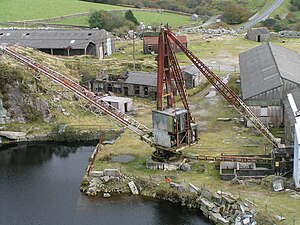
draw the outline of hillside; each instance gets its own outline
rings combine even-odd
[[[87,131],[94,132],[103,129],[108,129],[115,128],[120,129],[119,124],[113,122],[105,116],[97,117],[81,106],[75,100],[65,99],[56,93],[62,90],[55,88],[49,88],[49,82],[42,83],[34,78],[31,70],[24,69],[24,66],[17,63],[9,57],[5,55],[0,55],[0,121],[2,130],[15,131],[20,131],[32,135],[39,135],[58,131],[61,125],[67,125],[67,132],[76,132]],[[34,60],[58,71],[80,83],[94,78],[104,69],[113,74],[119,74],[127,70],[129,62],[125,60],[118,62],[110,59],[98,61],[98,59],[86,56],[82,56],[66,58],[53,56],[34,50],[27,48],[21,48],[17,50],[24,55],[34,59]],[[144,70],[151,68],[146,62],[136,63]],[[134,104],[139,105],[138,101]]]

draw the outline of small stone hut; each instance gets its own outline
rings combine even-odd
[[[250,40],[252,40],[258,42],[265,42],[269,41],[270,37],[270,35],[269,31],[266,27],[262,27],[260,28],[252,28],[247,31],[246,38]]]

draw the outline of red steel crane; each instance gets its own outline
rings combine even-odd
[[[216,89],[227,101],[229,103],[244,117],[248,120],[252,122],[257,129],[273,146],[277,148],[279,147],[283,147],[279,140],[273,136],[273,135],[268,129],[257,117],[242,100],[239,96],[235,93],[211,70],[193,53],[188,49],[178,40],[176,36],[171,30],[167,28],[163,28],[161,32],[166,33],[166,36],[174,42],[184,53],[192,62],[207,79]]]
[[[178,149],[196,142],[197,138],[196,125],[191,113],[185,85],[185,81],[181,71],[173,49],[171,41],[173,41],[185,54],[207,79],[218,91],[243,117],[252,122],[255,127],[261,132],[274,147],[280,147],[280,143],[239,97],[194,54],[181,43],[170,29],[162,27],[159,37],[158,72],[157,87],[157,110],[153,112],[153,120],[157,119],[160,123],[160,118],[164,118],[171,115],[173,119],[172,130],[167,130],[165,134],[155,126],[155,121],[153,123],[154,127],[153,131],[139,122],[118,110],[102,100],[93,93],[83,87],[76,82],[58,72],[40,64],[31,59],[20,54],[11,47],[7,47],[0,46],[2,51],[37,72],[44,75],[75,94],[77,96],[121,123],[128,128],[139,135],[146,142],[157,149],[157,153],[165,156],[164,152],[176,153]],[[178,110],[175,105],[175,95],[178,93],[185,111]],[[167,137],[169,141],[162,140],[162,138]],[[166,117],[159,117],[162,115]]]

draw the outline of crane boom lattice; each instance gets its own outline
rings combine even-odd
[[[268,129],[256,116],[242,100],[239,96],[235,93],[212,71],[194,54],[188,49],[179,41],[174,33],[168,29],[164,29],[170,39],[175,42],[175,43],[185,54],[193,63],[199,70],[216,89],[240,114],[248,120],[252,122],[253,124],[262,135],[266,137],[268,141],[272,143],[274,147],[279,147],[279,142]]]

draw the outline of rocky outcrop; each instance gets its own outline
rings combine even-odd
[[[270,34],[272,35],[270,36],[274,37],[289,38],[300,38],[300,31],[281,31],[277,33],[274,32]]]
[[[6,123],[11,122],[24,123],[31,120],[35,120],[39,118],[43,119],[46,123],[51,121],[51,116],[50,107],[47,101],[26,90],[26,88],[22,85],[17,82],[13,84],[8,84],[4,86],[4,97],[5,101],[3,101],[3,105],[0,103],[0,122]],[[5,105],[5,108],[2,106]]]
[[[0,100],[0,124],[5,124],[7,123],[9,118],[7,116],[7,111],[3,106],[3,102],[1,98]]]
[[[165,188],[164,185],[160,185],[150,180],[143,180],[133,176],[129,176],[125,174],[121,174],[117,169],[109,169],[110,173],[108,174],[104,173],[104,171],[94,171],[90,173],[91,176],[85,178],[82,183],[80,190],[89,196],[94,196],[100,193],[105,197],[108,197],[114,194],[127,193],[140,194],[146,196],[169,201],[173,203],[180,204],[184,207],[198,209],[215,224],[232,225],[254,225],[258,223],[255,220],[256,212],[252,209],[252,205],[248,202],[244,202],[236,198],[229,193],[219,191],[215,193],[208,190],[199,188],[190,183],[189,185],[170,182],[170,188]],[[129,188],[128,184],[134,184],[134,191]],[[112,174],[111,171],[115,171]]]

